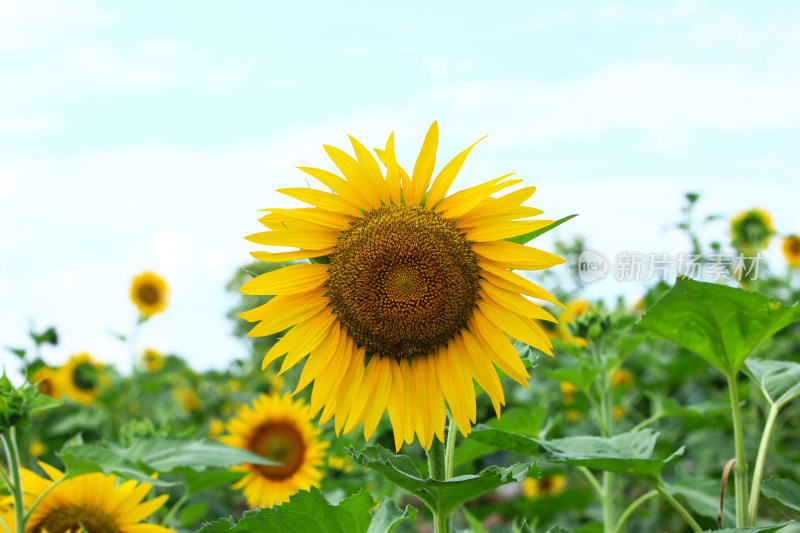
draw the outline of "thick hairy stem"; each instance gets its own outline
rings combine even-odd
[[[728,376],[733,423],[736,462],[735,467],[735,490],[736,512],[736,523],[737,527],[745,527],[751,522],[748,516],[747,501],[747,482],[748,470],[747,461],[744,449],[743,434],[739,397],[738,386],[735,375],[733,376]]]
[[[427,450],[430,478],[437,480],[446,480],[445,452],[444,445],[435,436],[429,450]],[[434,521],[435,533],[450,533],[449,520],[449,515],[445,513],[440,509],[432,509],[434,516]]]

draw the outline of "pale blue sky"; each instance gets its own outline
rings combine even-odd
[[[73,351],[88,350],[105,362],[125,361],[127,352],[107,335],[106,328],[127,331],[136,316],[126,297],[130,276],[146,268],[161,271],[173,288],[172,306],[143,330],[141,343],[184,355],[199,368],[218,367],[244,351],[223,316],[232,301],[222,285],[255,247],[241,237],[258,230],[257,209],[288,204],[273,189],[306,183],[295,165],[329,166],[320,145],[346,146],[349,133],[371,146],[380,146],[394,129],[401,161],[411,166],[429,123],[439,120],[441,162],[488,133],[465,167],[456,188],[514,171],[539,189],[531,202],[551,217],[582,213],[558,235],[587,235],[589,245],[612,255],[621,250],[680,252],[687,247],[681,235],[663,229],[677,218],[685,190],[704,192],[703,210],[727,215],[756,204],[770,210],[781,232],[800,232],[797,204],[800,168],[800,4],[793,2],[563,2],[353,3],[319,3],[0,0],[0,345],[22,346],[29,318],[59,327],[63,345],[45,352],[48,361],[58,365]],[[593,294],[636,293],[638,286],[592,286]],[[722,235],[724,223],[708,229]],[[780,261],[774,245],[770,257]]]

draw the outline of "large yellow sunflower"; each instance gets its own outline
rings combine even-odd
[[[60,394],[58,379],[58,372],[53,368],[42,366],[35,371],[31,376],[30,381],[36,384],[39,392],[55,399],[59,398]]]
[[[790,267],[800,267],[800,236],[796,235],[791,235],[784,238],[782,244],[782,250],[787,262]]]
[[[103,365],[95,360],[86,352],[73,355],[58,371],[58,382],[62,391],[70,398],[80,403],[89,404],[94,401],[106,380],[103,371]]]
[[[240,288],[247,295],[275,295],[268,303],[240,315],[243,319],[260,322],[248,335],[263,337],[292,327],[266,354],[263,366],[287,353],[281,372],[308,356],[297,390],[314,381],[311,397],[312,414],[322,409],[321,424],[335,416],[335,430],[347,432],[363,420],[365,437],[369,439],[384,411],[389,411],[398,450],[402,442],[412,443],[415,433],[427,449],[436,435],[442,440],[447,404],[462,434],[468,434],[476,416],[474,380],[487,392],[498,414],[505,397],[494,365],[526,387],[529,375],[509,336],[551,354],[551,344],[537,320],[556,320],[522,294],[560,305],[551,294],[511,270],[541,270],[564,262],[560,257],[506,240],[550,225],[549,220],[526,220],[542,211],[522,205],[536,190],[530,186],[496,197],[491,196],[522,181],[506,175],[447,196],[447,192],[474,144],[453,158],[433,177],[439,129],[432,123],[410,176],[396,161],[393,133],[383,150],[375,150],[386,171],[360,142],[350,137],[356,158],[334,147],[323,147],[344,177],[316,168],[300,168],[333,192],[304,188],[281,189],[282,193],[314,207],[272,210],[259,220],[270,230],[247,237],[256,244],[299,248],[289,252],[254,252],[253,257],[270,263],[311,258],[312,264],[292,265],[255,277]]]
[[[165,310],[167,306],[167,302],[169,290],[167,283],[161,276],[149,271],[145,271],[134,277],[131,283],[130,294],[131,300],[137,307],[143,316],[149,317]]]
[[[168,498],[167,494],[142,502],[151,488],[151,484],[126,481],[117,486],[115,476],[93,473],[75,477],[62,482],[45,495],[32,514],[26,528],[26,533],[76,533],[83,530],[93,533],[167,533],[174,531],[162,526],[141,522],[160,508]],[[38,463],[50,478],[46,479],[27,469],[21,469],[24,502],[27,509],[64,474],[60,470],[42,462]],[[7,522],[11,532],[15,533],[14,521]]]
[[[288,501],[290,496],[300,490],[305,490],[318,485],[323,473],[320,468],[324,461],[324,451],[330,444],[319,439],[320,430],[313,427],[310,409],[300,401],[293,401],[290,393],[282,396],[261,394],[253,403],[251,408],[246,405],[240,407],[236,417],[227,423],[228,435],[221,437],[221,441],[231,446],[246,449],[281,464],[281,466],[256,465],[247,463],[233,469],[248,472],[233,488],[241,488],[250,506],[268,507]]]

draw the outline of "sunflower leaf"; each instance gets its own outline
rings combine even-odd
[[[294,533],[301,531],[312,533],[320,532],[331,533],[389,533],[402,521],[415,519],[416,509],[410,506],[402,511],[389,498],[383,498],[378,509],[371,513],[375,503],[367,491],[363,490],[333,506],[329,503],[319,489],[313,487],[308,491],[301,491],[291,497],[289,502],[270,508],[245,511],[242,520],[235,524],[231,517],[204,524],[199,533],[259,533],[266,531],[277,533]]]
[[[490,427],[502,430],[507,430],[529,436],[535,436],[541,431],[547,416],[547,406],[540,405],[529,408],[511,408],[503,412],[501,418],[493,418],[487,423]],[[455,465],[465,464],[493,452],[497,451],[499,447],[471,438],[462,440],[456,449],[454,461]]]
[[[57,455],[65,465],[65,475],[69,477],[98,472],[107,475],[114,474],[126,479],[130,479],[155,485],[164,486],[173,485],[173,483],[151,478],[146,472],[134,463],[110,449],[95,444],[81,444],[71,445],[67,444]]]
[[[748,372],[761,389],[767,399],[779,408],[796,397],[800,396],[800,364],[795,362],[752,359],[745,363]]]
[[[780,476],[773,476],[761,483],[761,491],[765,497],[774,502],[778,502],[795,511],[800,513],[800,485],[790,480],[781,478]]]
[[[244,463],[274,465],[278,464],[248,450],[229,446],[220,442],[203,439],[192,440],[158,437],[137,439],[130,447],[116,450],[120,455],[133,462],[143,464],[155,471],[162,473],[170,473],[178,469],[187,468],[197,471],[203,471],[210,468],[227,468]]]
[[[507,468],[493,466],[485,469],[478,474],[458,476],[445,481],[424,478],[408,457],[394,454],[380,446],[370,446],[360,451],[350,448],[345,450],[359,464],[382,473],[387,479],[416,496],[430,508],[447,514],[463,503],[510,482],[523,480],[530,473],[534,475],[538,474],[538,466],[534,463],[519,463]]]
[[[579,214],[572,214],[556,221],[549,225],[529,233],[509,238],[504,240],[520,244],[524,244],[557,227],[578,215]]]
[[[482,425],[478,425],[473,428],[471,438],[506,450],[525,455],[540,456],[554,463],[562,463],[624,474],[640,479],[656,487],[659,483],[659,473],[663,466],[677,456],[683,453],[683,446],[665,460],[651,458],[658,434],[649,429],[616,435],[610,438],[587,436],[570,437],[546,441],[527,436]]]
[[[752,351],[766,339],[793,322],[800,321],[800,305],[786,307],[760,294],[716,284],[699,282],[680,277],[674,286],[649,308],[640,323],[643,327],[694,352],[728,376],[734,376]]]
[[[793,522],[785,522],[785,523],[774,525],[750,527],[738,528],[730,528],[709,530],[705,530],[701,533],[772,533],[792,523]]]

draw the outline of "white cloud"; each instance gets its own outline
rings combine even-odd
[[[44,113],[22,114],[9,114],[3,113],[0,109],[0,135],[18,135],[38,133],[55,129],[58,125],[58,121],[52,116]]]
[[[93,3],[77,0],[0,0],[0,50],[20,52],[50,42],[72,32],[80,32],[105,26],[110,22],[110,17]]]

